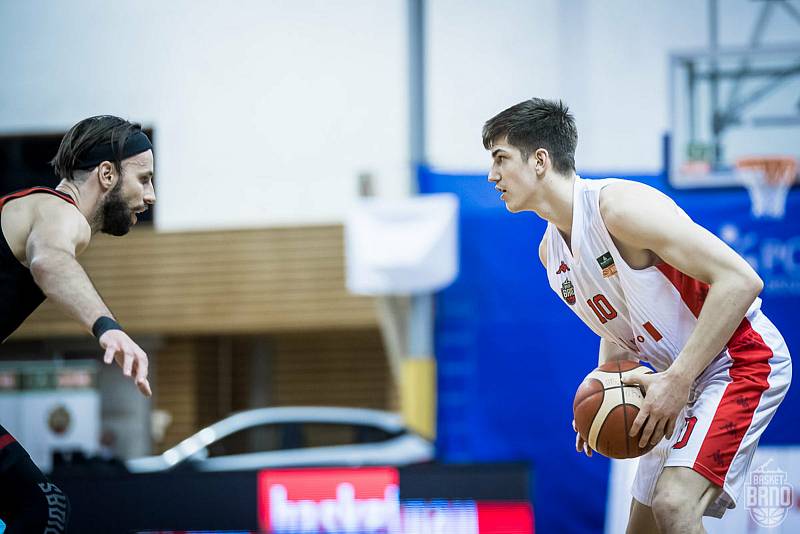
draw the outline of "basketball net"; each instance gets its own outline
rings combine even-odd
[[[785,208],[788,191],[797,178],[797,162],[794,158],[785,156],[761,156],[742,158],[736,161],[736,178],[747,188],[751,201],[751,210],[753,215],[758,218],[771,218],[782,219],[785,214]]]

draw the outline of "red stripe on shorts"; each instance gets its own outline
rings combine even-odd
[[[16,441],[14,437],[13,436],[9,434],[4,434],[6,435],[0,436],[0,450],[1,450],[10,444]]]
[[[768,378],[771,368],[769,361],[774,354],[761,336],[752,327],[748,319],[743,319],[726,347],[733,361],[729,374],[732,380],[725,389],[692,469],[702,474],[717,485],[722,486],[732,461],[738,450],[744,436],[751,424],[763,392],[769,388]]]
[[[729,372],[731,379],[723,394],[694,464],[693,469],[717,485],[722,486],[733,459],[750,424],[763,392],[769,388],[768,377],[771,370],[769,359],[774,355],[761,336],[755,332],[747,318],[743,319],[726,346],[733,362]],[[664,262],[657,267],[679,292],[683,301],[695,316],[699,316],[710,286],[687,275]]]

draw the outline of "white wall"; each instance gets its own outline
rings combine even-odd
[[[400,196],[409,190],[406,0],[238,0],[234,2],[140,0],[136,2],[5,0],[0,5],[0,133],[60,131],[87,115],[112,112],[155,127],[157,148],[157,222],[161,230],[339,222],[356,197],[356,176],[363,171],[375,173],[380,195]],[[489,164],[479,136],[484,121],[501,110],[533,95],[564,99],[575,113],[579,129],[577,165],[582,172],[657,172],[662,168],[661,137],[668,127],[668,53],[674,49],[701,48],[708,42],[705,0],[426,0],[428,159],[437,168],[483,172]],[[720,45],[744,45],[762,2],[748,0],[720,0]],[[800,25],[776,9],[766,35],[768,43],[797,41]]]
[[[656,170],[661,168],[661,135],[667,126],[667,51],[679,45],[700,46],[705,42],[704,2],[697,0],[646,2],[631,0],[540,0],[536,2],[503,1],[490,3],[470,0],[468,10],[458,0],[430,0],[430,50],[429,71],[430,159],[436,167],[484,169],[489,161],[479,141],[482,123],[501,110],[529,97],[562,98],[574,113],[580,131],[576,159],[579,170]]]
[[[406,8],[404,0],[349,0],[340,3],[321,0],[238,0],[234,2],[140,0],[136,2],[11,0],[0,3],[0,133],[62,131],[86,116],[109,112],[139,121],[155,128],[158,196],[156,219],[160,229],[216,228],[340,221],[357,194],[356,177],[362,171],[374,172],[379,193],[392,197],[408,191],[407,76]]]
[[[594,0],[482,1],[429,0],[429,151],[431,162],[439,168],[485,170],[489,161],[480,144],[480,130],[484,121],[503,109],[532,96],[563,98],[575,115],[580,134],[576,159],[579,172],[657,172],[663,168],[661,138],[669,126],[668,79],[669,51],[706,48],[708,41],[707,1],[701,0]],[[719,0],[719,46],[744,46],[747,42],[761,3],[748,0]],[[800,25],[779,10],[774,11],[764,38],[767,43],[800,42]]]
[[[558,0],[540,0],[533,2],[514,0],[427,0],[427,86],[428,158],[432,165],[446,169],[475,171],[487,168],[488,158],[481,143],[481,129],[485,121],[497,112],[534,95],[552,98],[559,97],[558,62]]]
[[[578,168],[584,171],[606,172],[615,171],[656,172],[662,168],[662,136],[669,124],[668,82],[668,52],[676,48],[704,46],[707,40],[706,33],[705,2],[696,0],[680,0],[668,2],[636,2],[624,0],[612,0],[601,2],[582,1],[565,3],[562,15],[565,29],[573,18],[577,22],[562,39],[573,39],[577,50],[568,56],[561,56],[564,97],[571,103],[579,128],[580,141],[576,157]]]

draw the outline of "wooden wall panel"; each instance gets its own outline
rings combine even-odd
[[[345,288],[342,226],[319,226],[248,230],[175,233],[157,233],[148,228],[137,229],[121,239],[99,234],[81,260],[104,298],[126,329],[135,334],[225,334],[374,327],[377,323],[372,299],[350,295]],[[51,304],[46,302],[13,337],[19,339],[78,334],[82,330]]]
[[[343,406],[396,410],[398,393],[392,381],[380,334],[376,328],[355,330],[276,334],[266,339],[270,349],[264,356],[269,359],[264,376],[252,377],[251,357],[256,341],[256,337],[200,336],[168,338],[153,358],[154,408],[167,411],[173,418],[162,441],[153,444],[153,453],[160,453],[203,428],[235,412],[257,407],[250,404],[252,386],[265,388],[270,406],[294,406],[298,405]]]
[[[195,339],[194,352],[196,364],[195,386],[196,412],[196,431],[217,421],[231,412],[227,398],[220,398],[229,390],[230,376],[231,372],[229,368],[232,364],[232,358],[226,349],[227,338],[213,337],[200,337]]]
[[[345,406],[397,410],[397,391],[392,381],[379,330],[371,329],[318,331],[276,334],[264,339],[270,349],[262,354],[270,361],[259,369],[265,370],[264,376],[253,376],[250,364],[257,337],[199,336],[169,338],[154,357],[154,407],[168,412],[173,419],[162,442],[154,443],[154,453],[160,453],[208,425],[234,412],[256,407],[251,404],[253,387],[265,388],[266,405],[277,406],[304,405]]]
[[[255,340],[251,337],[241,337],[233,340],[232,348],[233,356],[233,362],[231,384],[231,397],[229,402],[231,411],[235,412],[258,407],[270,404],[266,402],[254,406],[251,401],[252,397],[251,392],[252,383],[251,354],[254,349]],[[259,382],[266,388],[271,388],[270,377],[265,375]]]
[[[172,422],[167,426],[163,441],[154,444],[154,453],[159,453],[172,446],[196,431],[198,425],[197,408],[197,392],[196,383],[197,371],[196,340],[189,338],[172,338],[167,340],[155,356],[152,385],[154,390],[153,401],[154,409],[165,410],[172,418]]]
[[[396,393],[390,373],[380,334],[377,329],[341,332],[319,332],[305,335],[290,333],[275,336],[275,359],[273,363],[273,401],[275,405],[321,405],[362,407],[382,409],[392,409],[396,403]]]
[[[226,380],[230,378],[224,370],[224,344],[230,339],[210,336],[169,337],[161,349],[150,357],[154,359],[153,372],[154,408],[167,411],[173,418],[162,441],[154,444],[154,450],[159,453],[183,440],[204,427],[217,421],[233,411],[227,399],[221,397],[221,393],[226,390]]]

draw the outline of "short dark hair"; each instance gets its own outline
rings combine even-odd
[[[567,106],[560,100],[554,101],[538,98],[533,98],[515,105],[497,114],[485,123],[482,131],[483,145],[487,150],[500,138],[507,137],[508,142],[520,151],[524,160],[528,159],[531,154],[540,148],[546,149],[550,155],[555,171],[565,174],[575,170],[574,156],[577,143],[577,131],[574,119]]]
[[[111,144],[115,157],[112,162],[117,171],[121,173],[122,152],[128,138],[142,129],[140,124],[130,122],[119,117],[108,115],[99,115],[82,120],[73,126],[65,135],[54,158],[49,162],[54,168],[55,173],[60,179],[74,180],[74,171],[78,169],[78,163],[93,147],[103,144]]]

